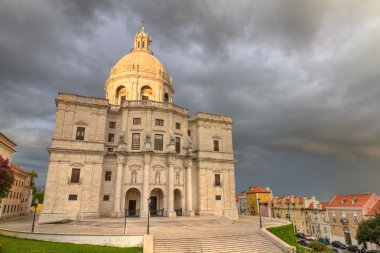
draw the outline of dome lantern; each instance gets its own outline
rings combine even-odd
[[[134,39],[134,49],[132,50],[142,50],[146,51],[151,52],[151,43],[152,41],[151,36],[150,36],[145,32],[144,27],[144,21],[142,24],[140,33],[136,33]]]

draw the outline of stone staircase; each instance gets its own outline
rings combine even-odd
[[[184,238],[162,239],[154,239],[154,253],[230,253],[280,253],[284,253],[281,249],[268,239],[263,236],[258,232],[253,232],[248,234],[225,236],[197,238]]]

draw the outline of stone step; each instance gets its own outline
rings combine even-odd
[[[282,250],[269,240],[258,233],[252,233],[254,234],[236,235],[216,237],[194,238],[159,239],[154,239],[154,252],[157,253],[193,253],[191,252],[214,253],[244,252],[257,253],[282,253]]]

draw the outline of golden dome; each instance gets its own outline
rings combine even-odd
[[[160,79],[167,84],[171,84],[170,77],[162,63],[149,51],[134,48],[131,52],[120,59],[114,66],[111,70],[109,78],[107,82],[112,79],[116,79],[137,76],[143,76],[150,79]]]
[[[112,68],[108,79],[105,84],[106,97],[110,103],[120,105],[123,100],[139,100],[146,99],[163,102],[172,102],[172,96],[174,92],[171,79],[162,63],[152,54],[151,47],[152,39],[144,30],[144,26],[142,26],[140,33],[136,33],[133,41],[134,47],[129,53],[121,58]],[[151,94],[145,94],[148,87],[152,91]]]

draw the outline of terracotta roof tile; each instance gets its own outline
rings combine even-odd
[[[260,186],[251,186],[246,193],[248,194],[253,193],[269,193],[272,191],[269,191],[266,189]]]
[[[326,208],[329,204],[329,202],[320,202],[321,208],[322,209],[326,209]]]
[[[347,207],[351,206],[354,207],[363,207],[374,194],[358,194],[354,195],[338,195],[334,196],[334,197],[329,204],[328,207],[344,206]]]
[[[17,165],[13,163],[12,163],[10,167],[11,167],[12,170],[17,171],[25,175],[29,175],[27,172]]]
[[[367,215],[370,216],[374,216],[377,214],[375,213],[380,213],[380,199],[379,199],[376,204],[372,207],[371,208],[368,212]]]

